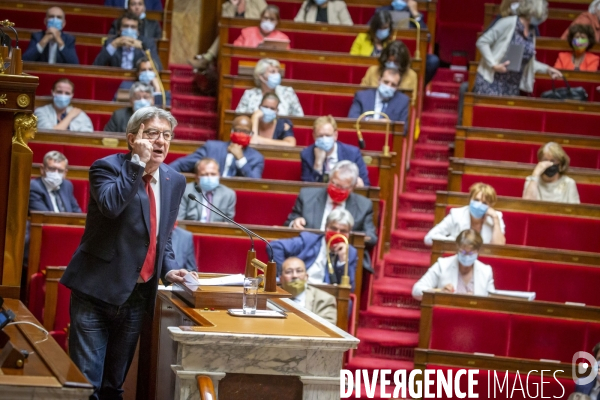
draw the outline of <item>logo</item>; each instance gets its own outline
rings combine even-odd
[[[575,353],[572,360],[572,377],[575,383],[581,385],[586,385],[594,381],[598,374],[598,363],[593,355],[586,352],[580,351]]]

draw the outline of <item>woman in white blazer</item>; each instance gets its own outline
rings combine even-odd
[[[487,296],[489,292],[495,290],[492,267],[477,260],[478,252],[484,242],[478,232],[472,229],[468,229],[461,232],[456,239],[457,247],[457,254],[450,257],[441,257],[413,287],[412,294],[415,299],[421,300],[425,291],[438,291],[446,293],[469,294],[480,296]]]
[[[485,244],[498,244],[502,245],[506,243],[505,234],[505,225],[500,211],[496,211],[492,206],[496,203],[497,197],[496,192],[492,186],[482,183],[475,183],[470,188],[470,202],[468,206],[451,209],[448,215],[437,225],[428,232],[424,239],[425,244],[431,246],[434,240],[455,240],[459,233],[467,229],[473,229],[480,234]]]
[[[327,23],[333,25],[345,25],[352,26],[353,22],[348,10],[345,2],[341,0],[305,0],[302,4],[294,20],[296,22],[300,22],[313,23],[317,22],[322,23]]]

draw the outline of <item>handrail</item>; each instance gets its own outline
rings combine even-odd
[[[200,398],[202,400],[217,400],[217,398],[211,378],[205,375],[199,375],[196,377],[197,381]]]

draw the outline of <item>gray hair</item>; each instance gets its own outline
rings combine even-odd
[[[355,186],[357,182],[359,174],[359,170],[356,164],[348,160],[344,160],[335,164],[330,173],[330,177],[332,177],[334,173],[338,172],[338,178],[343,179],[349,176],[352,176],[352,185]]]
[[[548,4],[546,0],[520,0],[518,9],[517,9],[516,13],[519,17],[523,17],[529,19],[533,17],[537,18],[541,20],[545,20],[548,15]]]
[[[569,395],[568,400],[591,400],[591,397],[583,393],[580,393],[576,392]]]
[[[68,166],[68,159],[61,152],[57,151],[48,151],[44,156],[43,161],[43,165],[46,166],[48,165],[46,161],[51,160],[58,163],[61,162],[65,161]]]
[[[151,94],[149,95],[153,95],[153,89],[151,86],[141,82],[134,82],[130,89],[129,94],[129,99],[133,99],[135,93],[138,92],[145,92]]]
[[[588,12],[594,15],[600,6],[600,0],[594,0],[594,2],[593,0],[589,6],[588,11]]]
[[[255,67],[253,77],[254,75],[254,81],[256,86],[259,87],[261,86],[261,82],[260,77],[265,73],[269,66],[273,66],[280,70],[280,63],[274,59],[265,58],[260,60],[259,60]]]
[[[327,217],[326,222],[326,226],[329,226],[332,222],[336,222],[340,224],[344,224],[348,226],[350,231],[354,225],[354,219],[352,215],[348,210],[344,209],[336,208],[330,212],[330,213]]]
[[[127,124],[126,133],[131,133],[135,134],[139,131],[141,124],[149,120],[156,118],[168,121],[171,127],[171,131],[173,131],[177,125],[177,121],[170,112],[154,106],[149,106],[141,108],[134,113],[129,120]],[[128,146],[131,151],[131,148],[128,142]]]

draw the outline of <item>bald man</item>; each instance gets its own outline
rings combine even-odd
[[[66,20],[65,15],[62,9],[58,7],[52,7],[47,10],[44,21],[46,29],[32,34],[28,48],[22,56],[23,61],[27,61],[46,62],[52,64],[58,63],[67,64],[79,64],[78,57],[75,48],[75,38],[71,35],[64,33],[63,30],[66,24]]]
[[[236,176],[261,179],[264,167],[264,157],[256,150],[249,147],[250,140],[252,135],[251,124],[250,118],[246,116],[238,116],[233,120],[230,136],[230,141],[226,141],[209,140],[192,154],[178,159],[170,164],[171,167],[180,172],[194,172],[194,167],[198,161],[207,157],[214,159],[219,165],[219,169],[222,177],[234,177]]]
[[[301,306],[316,314],[335,325],[337,322],[337,309],[335,297],[321,290],[307,284],[308,278],[305,264],[300,258],[294,257],[289,257],[283,262],[280,280],[283,289],[293,295],[292,300]]]

